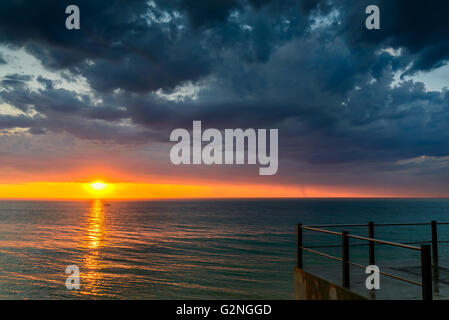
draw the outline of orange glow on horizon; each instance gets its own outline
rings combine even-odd
[[[74,182],[41,182],[17,184],[0,184],[0,199],[61,200],[106,199],[126,200],[153,199],[179,199],[202,198],[295,198],[318,197],[393,197],[404,196],[385,191],[381,193],[369,192],[360,189],[354,190],[345,188],[314,186],[280,185],[236,184],[209,184],[193,183],[189,184],[143,183],[107,183],[100,180],[88,183]]]

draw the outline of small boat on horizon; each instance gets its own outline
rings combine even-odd
[[[111,206],[111,203],[107,202],[106,203],[105,201],[104,206]]]

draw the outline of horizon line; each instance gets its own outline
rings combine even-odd
[[[400,196],[328,196],[330,197],[322,196],[287,197],[196,197],[174,198],[97,198],[0,198],[0,202],[5,201],[49,201],[53,202],[76,201],[105,201],[124,202],[131,201],[136,202],[143,201],[141,202],[154,201],[167,201],[200,200],[293,200],[316,199],[393,199],[416,200],[424,200],[428,199],[441,200],[449,200],[449,196],[445,197],[437,196],[434,197],[430,196],[422,197]]]

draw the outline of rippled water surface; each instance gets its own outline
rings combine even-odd
[[[0,299],[83,298],[176,299],[192,298],[205,299],[211,298],[264,299],[293,299],[292,272],[295,262],[295,225],[299,222],[306,224],[329,223],[394,222],[449,221],[449,200],[322,200],[194,201],[111,202],[111,206],[105,206],[102,201],[76,202],[0,201]],[[427,240],[428,230],[404,228],[400,233],[383,230],[376,232],[376,236],[395,241]],[[81,272],[81,287],[79,291],[68,291],[65,286],[65,268],[69,265],[78,265]],[[382,255],[387,259],[398,259],[403,255],[387,251]],[[305,239],[312,241],[332,241],[311,235]],[[362,258],[365,251],[358,250],[353,255]],[[439,237],[445,237],[448,233],[442,227]],[[355,233],[361,234],[366,231],[358,229]],[[446,249],[440,248],[443,255]]]

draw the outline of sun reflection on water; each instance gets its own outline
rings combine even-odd
[[[105,233],[105,210],[103,200],[94,200],[90,207],[87,222],[85,245],[86,253],[83,258],[83,263],[82,284],[83,289],[82,293],[87,294],[99,294],[102,281],[102,274],[100,270],[102,266],[101,253],[101,249],[104,244]]]

